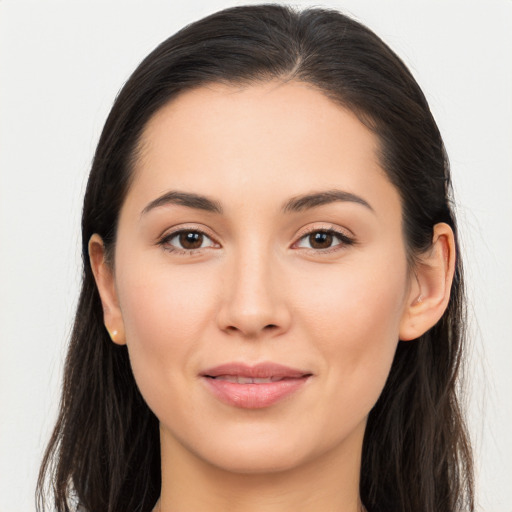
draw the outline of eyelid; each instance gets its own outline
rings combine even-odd
[[[196,224],[181,224],[167,229],[157,238],[157,245],[165,246],[169,240],[184,232],[194,232],[199,233],[211,240],[215,249],[221,246],[216,236],[212,234],[211,230],[203,226],[199,226]],[[197,253],[200,251],[211,248],[212,246],[193,249],[188,249],[176,247],[171,248],[167,247],[163,247],[168,251],[188,254]]]
[[[347,228],[343,227],[327,222],[322,222],[324,223],[309,224],[298,231],[295,237],[297,241],[310,234],[314,232],[320,231],[331,232],[339,235],[344,238],[355,240],[355,234]]]
[[[353,233],[346,228],[342,228],[328,223],[312,226],[310,225],[300,230],[295,237],[295,241],[292,245],[292,248],[294,248],[319,254],[324,254],[342,249],[350,245],[355,245],[357,242]],[[319,249],[304,247],[297,247],[297,246],[301,240],[315,232],[324,232],[332,234],[340,239],[340,243],[325,249]]]
[[[320,231],[330,231],[341,234],[345,237],[350,238],[356,238],[353,232],[347,228],[339,226],[329,222],[320,222],[318,223],[310,223],[298,231],[295,238],[298,239],[303,237],[313,232]]]
[[[300,229],[295,238],[291,248],[312,252],[318,254],[324,254],[342,249],[347,246],[357,244],[354,234],[349,229],[340,227],[329,223],[321,223],[323,224],[309,225]],[[222,247],[218,241],[216,235],[212,234],[211,230],[205,226],[194,224],[180,224],[164,231],[158,238],[157,245],[166,246],[169,240],[184,232],[196,232],[201,234],[211,240],[214,246],[203,247],[192,249],[188,249],[176,247],[164,247],[167,251],[188,254],[197,253],[206,249]],[[339,238],[340,243],[328,248],[321,249],[302,247],[296,247],[301,240],[315,232],[325,232],[330,233]]]

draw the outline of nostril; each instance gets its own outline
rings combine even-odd
[[[278,326],[274,324],[269,324],[265,326],[264,329],[271,330],[276,329]]]

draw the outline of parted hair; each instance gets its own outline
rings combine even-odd
[[[403,215],[403,232],[410,266],[431,245],[434,225],[439,222],[449,223],[456,237],[457,259],[449,304],[441,320],[420,338],[398,344],[391,370],[381,395],[369,415],[363,446],[359,493],[369,512],[470,512],[474,510],[471,449],[460,405],[460,371],[464,358],[465,303],[462,266],[458,243],[448,160],[440,133],[421,89],[403,62],[383,41],[363,25],[335,10],[316,8],[302,10],[275,4],[232,7],[192,23],[159,45],[140,64],[119,93],[107,119],[95,153],[85,195],[82,218],[83,277],[82,286],[66,362],[59,416],[40,469],[36,500],[39,512],[47,508],[60,512],[79,510],[90,512],[150,512],[158,499],[161,482],[158,420],[145,403],[134,380],[126,347],[112,343],[104,326],[102,308],[88,257],[88,241],[94,232],[102,236],[108,256],[114,254],[119,213],[130,185],[142,131],[155,112],[182,92],[211,83],[247,85],[272,80],[293,80],[307,83],[352,112],[377,136],[380,164],[400,194]]]

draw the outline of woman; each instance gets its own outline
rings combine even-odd
[[[84,280],[67,362],[60,416],[41,468],[39,490],[50,477],[57,511],[69,510],[73,503],[88,511],[131,511],[302,510],[431,512],[473,510],[471,453],[456,394],[457,374],[463,352],[464,293],[447,158],[441,138],[421,90],[398,57],[368,29],[335,11],[312,9],[301,12],[275,5],[230,8],[190,25],[160,45],[138,67],[117,98],[99,141],[86,192],[82,223]]]

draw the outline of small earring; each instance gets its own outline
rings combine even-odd
[[[112,341],[115,341],[116,336],[118,335],[118,331],[116,330],[111,331],[107,329],[107,330]]]
[[[423,298],[421,293],[417,298],[415,302],[415,303],[419,304],[419,303],[423,302]]]

